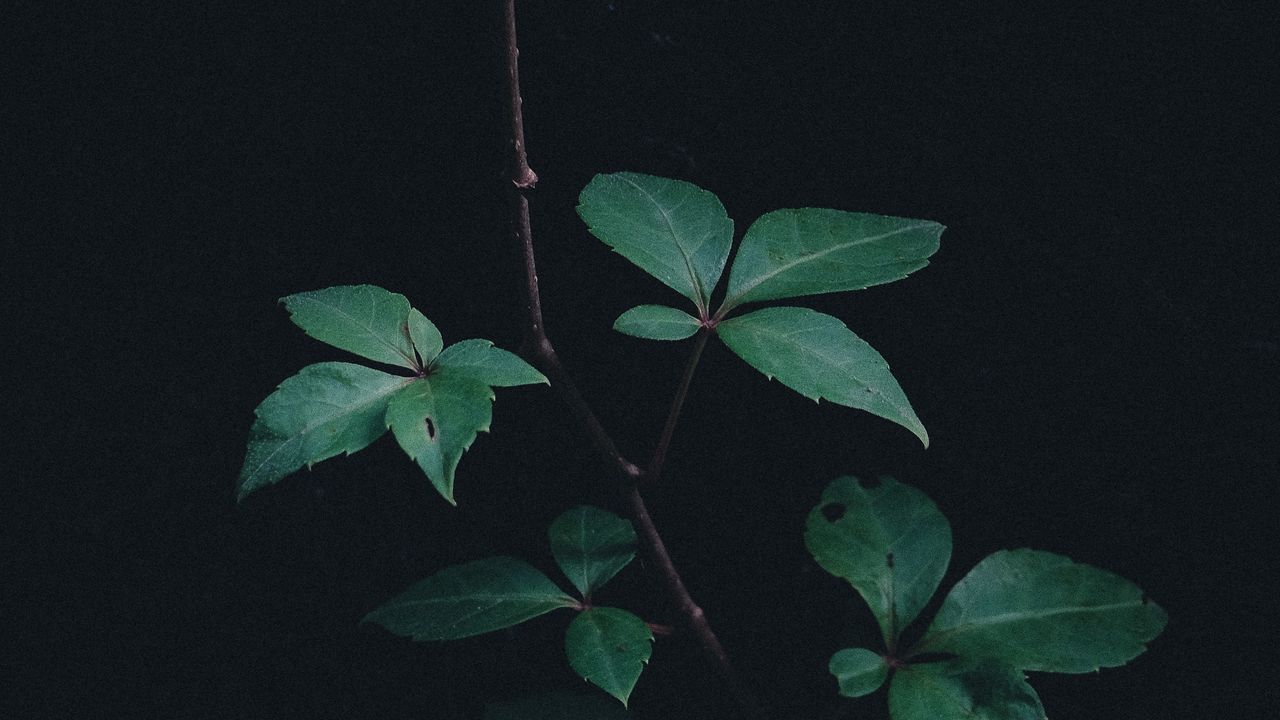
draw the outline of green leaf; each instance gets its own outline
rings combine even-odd
[[[624,313],[615,321],[613,329],[622,333],[646,339],[663,340],[679,340],[687,338],[697,333],[701,326],[700,321],[687,313],[670,307],[655,305],[642,305],[630,309]]]
[[[733,224],[715,195],[687,182],[632,173],[599,174],[582,190],[577,211],[595,236],[645,271],[692,301],[702,314],[706,314],[708,299],[725,266],[732,244]]]
[[[848,648],[839,651],[832,656],[829,663],[829,669],[838,681],[840,695],[851,698],[864,696],[874,692],[884,684],[889,672],[889,667],[884,657],[866,648]]]
[[[952,540],[949,524],[933,502],[919,490],[886,477],[875,486],[865,487],[854,477],[840,477],[827,486],[818,505],[809,513],[804,542],[817,563],[828,572],[849,582],[865,600],[876,618],[887,647],[896,647],[901,632],[922,610],[941,582],[950,559]]]
[[[542,573],[524,561],[508,557],[492,557],[464,564],[448,567],[414,585],[366,616],[363,621],[377,623],[393,633],[420,641],[458,639],[510,627],[559,608],[577,606],[576,601],[563,592]]]
[[[895,672],[888,696],[892,720],[1045,720],[1046,716],[1039,697],[1026,681],[1022,671],[994,663],[959,660],[909,665]]]
[[[403,296],[372,285],[334,287],[291,295],[281,299],[290,313],[292,321],[313,338],[372,360],[413,369],[418,368],[410,335],[409,318],[410,302]]]
[[[583,695],[557,691],[522,698],[504,703],[494,703],[487,705],[483,720],[626,720],[632,716],[627,709],[598,694]]]
[[[575,587],[586,597],[613,577],[635,557],[637,538],[630,522],[610,512],[592,506],[581,506],[562,513],[549,528],[550,546],[555,559]]]
[[[730,272],[727,297],[718,313],[721,317],[730,309],[743,303],[859,289],[900,279],[928,264],[927,260],[938,248],[943,226],[935,222],[827,209],[804,208],[777,210],[761,216],[746,232]]]
[[[770,307],[720,322],[716,330],[726,345],[756,369],[813,400],[826,399],[837,404],[864,410],[908,428],[928,447],[928,435],[882,356],[835,318],[806,308]]]
[[[427,367],[440,353],[443,346],[443,341],[439,331],[418,309],[410,308],[407,318],[407,325],[409,337],[420,358],[420,367]]]
[[[566,651],[571,667],[586,680],[596,685],[626,705],[630,694],[651,654],[652,633],[643,620],[631,613],[619,609],[599,607],[580,612],[566,631]]]
[[[1019,669],[1076,673],[1121,665],[1145,651],[1145,644],[1158,636],[1168,619],[1161,607],[1146,600],[1139,588],[1119,576],[1052,553],[1023,549],[997,552],[984,559],[952,589],[915,652],[943,652],[972,657],[991,658]]]
[[[491,420],[493,393],[488,385],[467,375],[441,371],[413,381],[390,399],[385,415],[385,427],[389,427],[403,450],[418,464],[433,485],[448,502],[456,505],[453,492],[455,471],[462,454],[469,448],[478,432],[489,430]]]
[[[412,380],[350,363],[327,362],[306,366],[296,375],[287,379],[255,409],[257,418],[251,430],[246,458],[239,477],[238,499],[260,488],[275,483],[298,469],[345,452],[349,454],[364,448],[387,431],[382,419],[390,397]]]
[[[434,360],[433,366],[455,375],[468,377],[491,386],[504,387],[539,383],[550,384],[543,375],[522,359],[510,352],[494,347],[490,341],[481,339],[462,340],[450,346]]]

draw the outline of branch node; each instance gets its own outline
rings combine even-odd
[[[511,181],[518,189],[525,190],[531,189],[535,187],[539,179],[536,173],[527,165],[518,169],[516,178]]]

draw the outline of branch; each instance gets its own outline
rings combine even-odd
[[[512,161],[510,169],[512,213],[516,235],[522,250],[529,324],[525,350],[531,355],[535,365],[550,377],[553,387],[559,388],[574,415],[586,428],[595,446],[605,461],[631,482],[643,474],[640,468],[623,457],[598,419],[583,398],[559,359],[544,327],[528,204],[526,193],[537,181],[537,174],[529,167],[525,148],[521,97],[519,89],[518,50],[514,9],[514,0],[504,0],[507,44],[507,73],[510,92],[508,111],[512,129]]]
[[[526,345],[534,363],[550,377],[553,387],[557,388],[574,414],[583,424],[600,454],[617,472],[624,484],[626,504],[647,553],[661,575],[668,592],[709,658],[725,680],[736,699],[754,717],[767,717],[754,695],[738,677],[726,653],[706,620],[705,614],[688,593],[652,520],[635,484],[645,473],[622,455],[565,370],[546,332],[543,320],[527,194],[537,181],[537,174],[529,167],[525,148],[518,65],[518,47],[515,16],[515,0],[504,0],[509,98],[508,110],[512,128],[511,197],[514,230],[522,250],[529,324]],[[704,331],[700,336],[676,397],[651,467],[660,471],[679,412],[706,336]]]
[[[519,84],[518,59],[519,53],[516,31],[514,0],[505,0],[505,22],[509,97],[508,105],[513,151],[512,181],[515,187],[524,190],[533,188],[538,180],[536,173],[529,167],[525,147],[522,108],[522,100]],[[527,207],[525,222],[527,228]]]
[[[752,717],[763,719],[768,717],[761,704],[746,684],[742,682],[726,652],[711,628],[701,607],[692,599],[671,559],[642,498],[636,486],[632,485],[624,493],[631,518],[638,527],[638,534],[653,564],[657,567],[662,578],[679,611],[698,640],[709,659],[719,672],[738,702]]]

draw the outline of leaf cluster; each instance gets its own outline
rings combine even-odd
[[[903,637],[936,593],[951,560],[951,526],[922,492],[887,477],[871,485],[846,476],[831,482],[806,521],[805,544],[820,567],[849,583],[866,603],[880,630],[884,648],[841,648],[828,663],[843,696],[858,698],[887,685],[894,720],[1044,720],[1043,707],[1024,675],[1028,671],[1079,673],[1122,664],[1140,654],[1166,623],[1165,613],[1125,579],[1052,553],[1024,549],[997,552],[982,560],[946,594],[935,617],[908,648]],[[929,436],[882,356],[837,318],[803,307],[780,305],[744,310],[752,304],[865,288],[901,279],[925,266],[937,247],[944,226],[928,221],[816,208],[784,209],[762,215],[746,231],[731,264],[734,226],[716,196],[687,182],[631,173],[597,175],[581,193],[578,211],[594,235],[692,304],[693,313],[663,305],[641,305],[625,311],[613,325],[620,332],[647,339],[675,341],[712,333],[747,363],[804,396],[870,412],[908,429],[927,446]],[[257,407],[237,490],[240,498],[321,460],[362,450],[388,431],[443,498],[454,504],[455,468],[479,432],[489,430],[495,388],[548,382],[525,361],[483,339],[463,340],[446,347],[438,329],[403,296],[368,284],[298,293],[281,299],[296,324],[312,337],[392,370],[342,362],[313,363],[286,380]],[[627,610],[592,605],[592,594],[630,563],[636,552],[636,533],[629,522],[597,507],[579,506],[560,515],[547,530],[552,553],[575,595],[523,560],[502,555],[445,568],[394,597],[364,619],[419,642],[457,639],[510,627],[564,607],[578,612],[565,631],[565,653],[574,671],[625,705],[652,653],[651,626]],[[591,699],[555,694],[492,707],[485,717],[624,717],[626,710]]]
[[[703,330],[715,332],[729,348],[757,370],[809,398],[864,410],[903,426],[928,446],[928,434],[882,356],[837,318],[803,307],[769,307],[734,316],[740,305],[859,289],[899,280],[928,264],[927,258],[937,251],[943,226],[936,222],[820,208],[780,209],[761,216],[746,231],[728,274],[720,306],[711,311],[713,292],[721,281],[733,244],[733,223],[715,195],[687,182],[626,172],[597,175],[581,194],[577,210],[593,234],[637,266],[692,302],[696,315],[663,305],[642,305],[623,312],[613,326],[622,333],[653,340],[683,340]]]
[[[238,484],[238,498],[275,483],[306,465],[363,449],[390,429],[402,449],[419,465],[437,491],[454,505],[454,476],[458,461],[480,432],[489,430],[494,387],[548,382],[543,375],[516,356],[482,339],[465,340],[445,348],[440,331],[403,296],[372,285],[334,287],[287,296],[281,300],[298,326],[315,339],[409,374],[395,374],[353,363],[327,362],[309,365],[284,382],[258,406]]]
[[[939,586],[950,559],[952,540],[949,524],[933,502],[919,490],[886,477],[871,486],[845,476],[830,483],[806,521],[805,543],[816,562],[828,572],[847,581],[863,598],[881,628],[885,651],[849,647],[833,654],[829,666],[843,696],[856,697],[875,692],[892,676],[888,702],[894,720],[947,720],[978,717],[993,720],[1044,720],[1044,710],[1023,671],[1079,673],[1121,665],[1140,654],[1165,626],[1166,614],[1133,584],[1117,575],[1047,552],[1026,549],[999,551],[983,559],[950,590],[922,637],[909,648],[900,648],[904,629],[914,621]]]
[[[554,559],[579,594],[577,599],[562,591],[552,580],[525,561],[509,557],[493,557],[445,568],[396,596],[364,618],[396,634],[421,641],[458,639],[510,627],[561,608],[572,608],[579,611],[565,632],[565,650],[570,664],[579,675],[625,704],[651,654],[652,632],[643,619],[623,609],[591,605],[590,596],[632,561],[636,551],[636,533],[629,522],[601,508],[581,506],[562,513],[550,526],[548,533]]]

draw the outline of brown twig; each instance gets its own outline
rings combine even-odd
[[[515,187],[523,190],[533,188],[538,180],[536,173],[529,167],[525,147],[522,107],[522,97],[520,92],[518,66],[519,47],[517,40],[514,0],[504,0],[505,8],[505,29],[506,39],[509,100],[508,106],[513,146],[514,165],[511,179]]]
[[[625,492],[625,498],[632,521],[636,524],[641,542],[647,550],[653,565],[657,567],[667,589],[688,626],[697,638],[705,653],[719,672],[738,702],[754,717],[763,719],[768,717],[756,696],[741,679],[706,618],[705,613],[688,592],[666,549],[665,545],[652,520],[636,485],[630,485]]]
[[[703,611],[690,596],[654,524],[636,484],[645,473],[622,455],[563,367],[544,327],[526,192],[537,182],[537,176],[529,166],[525,149],[518,66],[518,49],[515,15],[515,0],[503,0],[505,8],[509,102],[508,110],[512,128],[511,196],[514,231],[522,250],[529,324],[526,346],[534,364],[547,374],[578,420],[582,422],[599,453],[618,474],[624,486],[626,505],[648,556],[658,569],[668,593],[713,664],[725,680],[736,699],[754,718],[768,717],[752,692],[739,678],[722,646],[710,626]],[[703,331],[681,382],[651,467],[660,472],[676,421],[707,333]]]

